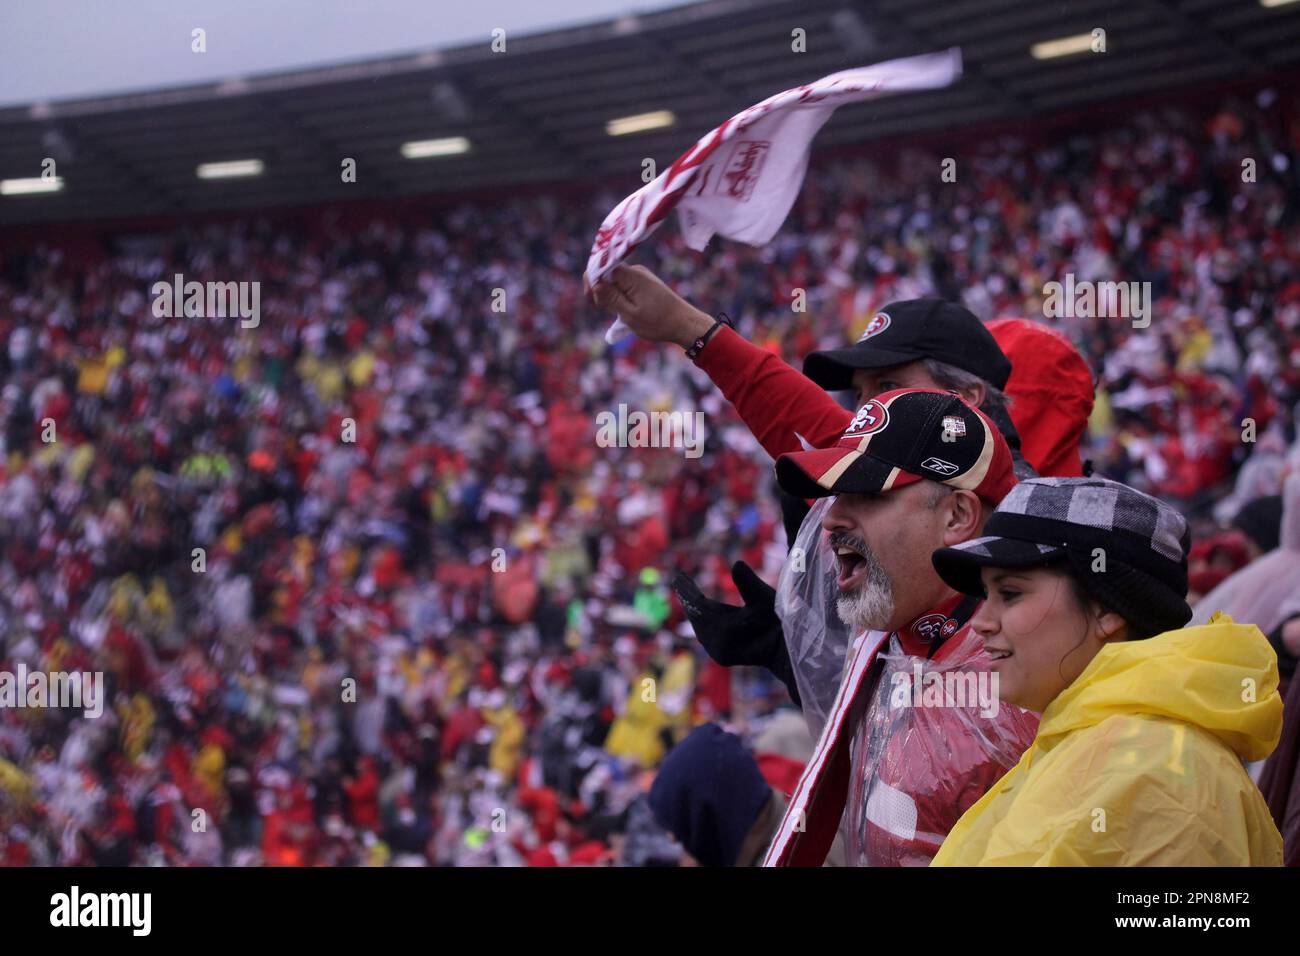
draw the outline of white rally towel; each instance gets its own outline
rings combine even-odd
[[[620,202],[604,220],[596,236],[584,274],[592,287],[619,264],[677,207],[685,242],[692,250],[701,251],[715,234],[757,246],[770,240],[785,219],[801,187],[809,159],[812,139],[838,106],[899,92],[946,87],[962,73],[959,48],[839,72],[775,95],[739,113],[708,133],[656,178]],[[614,342],[628,330],[618,319],[606,334],[607,341]]]

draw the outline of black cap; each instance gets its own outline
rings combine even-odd
[[[804,360],[803,371],[807,377],[828,391],[851,389],[853,370],[890,367],[928,358],[943,362],[971,373],[999,389],[1004,389],[1011,372],[1011,364],[988,329],[972,312],[958,304],[935,298],[896,301],[886,305],[872,318],[858,342],[850,347],[811,353]]]

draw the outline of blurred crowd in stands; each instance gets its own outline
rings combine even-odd
[[[742,558],[773,582],[786,550],[769,460],[710,384],[675,348],[603,339],[605,320],[583,299],[581,274],[597,224],[624,192],[612,189],[378,214],[361,227],[331,211],[309,226],[285,216],[119,232],[92,253],[42,241],[0,259],[0,670],[104,671],[109,698],[98,720],[69,709],[0,709],[0,864],[679,865],[684,855],[647,811],[648,786],[665,751],[699,723],[714,721],[740,734],[776,788],[794,780],[811,747],[779,683],[758,671],[720,669],[700,651],[666,583],[678,568],[695,576],[706,593],[738,603],[727,569]],[[1194,596],[1278,544],[1283,473],[1295,446],[1300,383],[1300,134],[1295,101],[1266,91],[1203,106],[1161,106],[1039,137],[966,137],[963,149],[908,145],[822,159],[777,239],[761,250],[727,243],[691,253],[670,222],[638,256],[694,304],[732,316],[741,333],[797,366],[809,351],[853,341],[881,303],[930,293],[961,300],[982,317],[1043,317],[1043,284],[1065,279],[1151,282],[1152,320],[1143,330],[1122,318],[1053,318],[1092,363],[1099,395],[1084,450],[1098,472],[1170,500],[1195,520]],[[674,449],[598,447],[595,415],[617,407],[705,413],[708,439],[701,459]],[[155,318],[150,288],[179,272],[188,281],[260,281],[261,323],[246,330],[235,317]],[[957,182],[939,181],[942,156],[957,158]]]

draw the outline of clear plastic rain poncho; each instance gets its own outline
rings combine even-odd
[[[817,499],[804,519],[778,579],[776,602],[776,612],[780,619],[805,719],[813,740],[818,739],[832,709],[842,676],[851,639],[836,610],[837,563],[833,551],[827,546],[822,521],[834,498]]]
[[[864,715],[852,732],[850,787],[841,829],[849,866],[926,866],[961,815],[1016,763],[1036,735],[1037,716],[999,701],[995,674],[988,672],[980,636],[963,627],[950,640],[940,662],[905,653],[895,635],[876,657],[881,666]]]
[[[952,637],[939,662],[904,653],[896,637],[877,655],[883,666],[863,715],[852,732],[850,787],[840,833],[849,866],[927,865],[949,829],[984,792],[1017,762],[1036,734],[1037,716],[1010,705],[987,706],[997,698],[977,634],[965,627]],[[778,582],[776,603],[809,731],[818,740],[832,710],[853,641],[836,610],[836,560],[820,524],[833,498],[817,500],[802,524]],[[948,697],[938,706],[903,704],[896,693],[903,680],[918,680],[923,690],[938,676],[947,688],[966,691],[964,707]]]

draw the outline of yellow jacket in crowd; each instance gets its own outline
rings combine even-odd
[[[34,789],[34,780],[16,765],[0,757],[0,792],[9,795],[18,805],[25,805],[31,800]]]
[[[694,657],[688,652],[679,652],[668,662],[658,682],[649,670],[642,672],[631,686],[624,711],[613,722],[607,736],[604,749],[610,754],[630,759],[643,768],[655,767],[667,753],[663,733],[667,729],[675,742],[683,738],[694,725],[692,702],[695,684]]]
[[[485,720],[494,730],[494,735],[490,746],[488,760],[489,766],[500,774],[507,781],[513,781],[524,755],[524,746],[526,742],[526,730],[522,721],[515,710],[509,707],[502,707],[494,710],[485,709],[482,713]]]
[[[1236,625],[1228,615],[1218,614],[1206,625],[1168,632],[1149,639],[1108,644],[1044,712],[1037,737],[1018,763],[961,817],[931,865],[1096,866],[1281,866],[1283,843],[1262,796],[1241,765],[1243,760],[1261,760],[1275,748],[1282,730],[1276,654],[1255,625]]]
[[[661,732],[668,724],[668,717],[658,705],[658,688],[650,671],[644,671],[633,683],[628,695],[624,711],[612,723],[605,742],[605,750],[612,755],[628,758],[644,768],[655,766],[664,756],[665,750]]]

